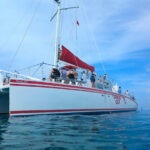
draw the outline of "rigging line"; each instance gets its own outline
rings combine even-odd
[[[11,68],[17,55],[17,54],[19,51],[25,38],[30,27],[33,21],[38,8],[42,0],[39,0],[39,1],[37,5],[34,10],[33,14],[29,23],[26,29],[20,42],[13,57],[12,58],[10,66],[9,64],[8,70],[10,71]]]
[[[78,19],[77,18],[77,10],[76,8],[75,15],[75,20],[76,30],[76,34],[75,32],[76,36],[76,42],[78,38],[78,28],[79,24],[77,24]]]
[[[41,63],[34,65],[21,69],[17,70],[19,73],[19,71],[23,71],[28,70],[35,67],[43,65],[51,66],[55,66],[54,65],[42,62],[43,63]]]
[[[83,13],[85,17],[87,24],[87,26],[89,30],[94,43],[95,47],[97,50],[98,52],[99,48],[96,41],[92,28],[89,22],[90,22],[89,19],[89,18],[86,12],[84,7],[82,7]],[[102,58],[100,54],[101,59],[100,62],[101,60],[101,65],[103,69],[104,73],[106,73],[106,70],[102,60]]]
[[[75,30],[76,34],[75,32],[76,36],[75,34],[76,38],[75,41],[76,47],[79,48],[78,37],[78,32],[79,24],[77,24],[77,21],[79,21],[78,18],[78,12],[79,12],[76,8],[75,15],[75,28],[76,32]],[[79,54],[79,50],[78,49],[76,50],[77,52],[77,57]],[[78,4],[75,5],[80,6]]]
[[[53,40],[49,40],[48,48],[47,49],[47,55],[48,53],[47,57],[48,55],[47,59],[48,58],[50,57],[52,52],[51,53],[52,49],[55,49],[53,48],[54,44],[54,41]],[[49,14],[49,17],[53,16],[53,12],[55,12],[55,6],[52,4],[55,3],[51,0],[49,0],[49,7],[48,5],[49,9],[49,12],[48,10]],[[49,29],[53,29],[52,30],[47,31],[49,32],[49,38],[51,39],[55,39],[54,36],[54,35],[56,35],[51,32],[54,30],[53,27],[53,23],[51,23],[53,22],[49,23]],[[48,59],[48,63],[49,61],[50,63],[50,59]]]
[[[63,28],[64,22],[63,23],[64,19],[64,13],[62,11],[61,16],[62,22],[61,20],[62,23],[60,25],[60,40],[59,43],[61,40],[61,36],[63,32]],[[74,22],[73,25],[71,29],[71,31],[73,31],[74,26]],[[69,41],[71,39],[69,38],[67,41]],[[72,33],[72,32],[69,32],[69,34]],[[75,60],[76,62],[76,57]],[[78,66],[78,65],[77,64],[77,66]]]
[[[39,63],[25,68],[17,70],[18,71],[22,71],[27,70],[33,68],[37,66],[44,65],[50,66],[54,66],[54,65],[43,62],[41,63]]]
[[[58,44],[62,43],[61,42],[62,35],[63,29],[64,18],[64,14],[61,10],[61,12],[60,15],[61,13],[60,18],[62,21],[60,21],[60,26],[59,39],[59,43]]]
[[[55,66],[53,64],[45,63],[43,61],[43,64],[50,66]]]
[[[19,25],[20,27],[20,25],[25,17],[25,16],[27,12],[26,12],[22,15],[21,19],[17,22],[17,25],[16,23],[12,30],[12,32],[10,34],[0,46],[0,50],[2,50],[5,44],[6,45],[8,42],[8,40],[9,42],[15,33],[16,32],[16,28],[17,30]],[[32,1],[32,3],[33,3],[33,2]]]
[[[41,67],[43,65],[39,65],[39,67],[33,72],[31,76],[34,76]]]
[[[27,70],[40,65],[41,63],[34,65],[21,69],[20,69],[16,71],[20,71]]]
[[[44,64],[41,64],[41,69],[42,79],[44,76]]]
[[[74,27],[73,26],[71,21],[73,20],[70,21],[70,19],[66,21],[68,22],[64,24],[64,19],[68,19],[64,13],[62,12],[63,16],[62,20],[63,18],[62,22],[62,29],[64,25],[66,26],[64,27],[69,27],[67,26],[68,24],[68,23],[72,25],[68,25],[72,27],[67,29],[68,32],[65,31],[67,30],[63,30],[61,29],[62,31],[61,30],[62,34],[62,35],[66,35],[66,38],[64,39],[64,43],[68,44],[67,45],[72,41],[72,37],[68,35],[71,35],[72,32]],[[67,12],[66,11],[66,13],[67,13]],[[64,32],[65,32],[65,33],[64,34]]]
[[[72,21],[72,25],[71,32],[68,34],[72,33],[72,42],[74,38],[74,30],[76,32],[75,35],[75,41],[77,41],[77,34],[76,36],[77,30],[77,24],[76,23],[77,19],[76,14],[77,16],[77,10],[74,10],[75,17],[73,17],[71,21]],[[78,64],[75,54],[74,55],[74,59],[76,63],[76,66],[79,67]]]

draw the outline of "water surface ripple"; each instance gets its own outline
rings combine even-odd
[[[25,150],[35,149],[40,150],[94,150],[114,150],[146,150],[150,150],[150,111],[143,111],[141,112],[115,113],[110,114],[96,115],[42,115],[23,117],[16,117],[0,116],[0,149],[9,150],[13,149],[16,150],[18,149]]]

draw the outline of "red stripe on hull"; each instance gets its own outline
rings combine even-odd
[[[62,89],[67,90],[65,89],[70,90],[83,91],[87,92],[91,92],[103,94],[115,96],[116,95],[120,95],[120,94],[109,91],[102,90],[94,88],[91,88],[79,86],[64,84],[59,83],[45,82],[35,81],[19,80],[11,79],[10,81],[10,85],[13,86],[20,86],[33,87],[48,88]],[[129,97],[125,96],[126,95],[121,95],[122,97],[127,98],[132,101],[137,104],[136,101],[135,101]]]
[[[33,81],[23,80],[19,80],[11,79],[10,81],[10,85],[21,86],[27,86],[31,87],[29,86],[33,87],[32,86],[36,87],[34,86],[41,87],[45,87],[49,88],[54,87],[60,88],[58,87],[65,88],[76,89],[77,91],[77,89],[81,90],[85,89],[84,90],[96,92],[100,92],[104,94],[112,94],[117,95],[119,94],[109,91],[107,91],[99,89],[86,87],[73,85],[65,84],[58,83],[48,82]],[[126,97],[125,95],[124,97]]]
[[[10,86],[19,86],[30,87],[45,88],[57,89],[70,90],[79,91],[90,92],[102,94],[107,95],[120,97],[120,96],[124,99],[126,98],[131,101],[135,103],[138,107],[138,105],[135,100],[134,100],[131,98],[127,96],[116,93],[110,91],[100,90],[102,89],[91,88],[80,86],[65,84],[49,82],[37,81],[21,80],[17,80],[11,79],[10,82]],[[46,112],[48,112],[47,110]]]
[[[90,113],[95,112],[104,112],[119,111],[134,111],[137,109],[133,108],[119,108],[121,109],[117,108],[113,108],[109,109],[105,108],[106,109],[74,109],[58,110],[26,110],[14,111],[10,111],[11,116],[12,115],[15,114],[13,115],[18,114],[35,114],[50,113],[77,113],[92,112]]]

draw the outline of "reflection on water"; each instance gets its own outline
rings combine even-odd
[[[99,115],[43,115],[23,117],[16,117],[0,116],[0,149],[26,149],[54,149],[54,150],[58,149],[62,150],[66,149],[71,150],[77,149],[81,150],[106,149],[117,149],[121,150],[134,149],[149,149],[150,143],[150,111],[137,112],[119,113]]]
[[[0,145],[4,142],[2,141],[6,139],[3,138],[3,133],[5,133],[9,124],[9,121],[8,123],[9,116],[7,115],[0,115]]]

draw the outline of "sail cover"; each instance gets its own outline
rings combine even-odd
[[[79,67],[85,69],[87,69],[93,72],[94,71],[94,67],[89,65],[81,60],[67,49],[67,48],[62,45],[62,49],[60,57],[60,61],[61,59],[63,61],[71,64]]]

